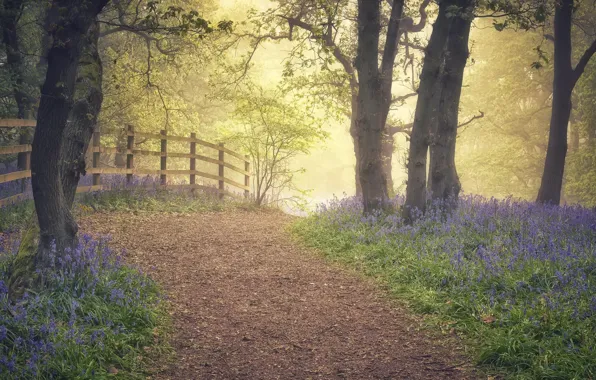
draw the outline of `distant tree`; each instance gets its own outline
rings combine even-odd
[[[427,200],[427,158],[429,147],[431,160],[430,171],[432,197],[442,199],[457,198],[461,187],[455,166],[455,147],[458,125],[459,105],[464,71],[468,55],[468,39],[476,5],[475,0],[444,0],[439,3],[439,12],[426,51],[420,81],[419,94],[411,136],[408,163],[408,178],[403,216],[411,222],[419,212],[424,212]]]
[[[388,197],[386,176],[383,170],[382,158],[382,148],[385,126],[392,98],[391,91],[393,80],[394,63],[397,52],[400,33],[399,29],[403,11],[404,0],[396,0],[392,2],[390,19],[387,29],[382,57],[380,65],[379,60],[381,24],[381,0],[372,1],[358,0],[358,44],[355,65],[358,72],[358,91],[355,145],[358,159],[357,169],[359,173],[363,202],[364,212],[368,213],[381,207]]]
[[[567,142],[568,126],[572,109],[572,95],[574,87],[584,71],[589,61],[596,52],[596,37],[581,55],[574,69],[572,62],[572,28],[574,15],[576,13],[574,0],[560,0],[555,4],[554,29],[554,69],[552,109],[547,152],[541,184],[537,198],[537,202],[556,204],[560,203],[567,149]]]
[[[542,30],[528,31],[517,31],[510,29],[498,31],[490,27],[491,19],[476,19],[477,28],[473,36],[471,60],[473,61],[466,73],[465,85],[462,91],[462,113],[467,114],[481,110],[485,112],[485,117],[476,121],[476,125],[460,129],[456,160],[463,190],[491,197],[503,197],[511,195],[529,200],[535,198],[540,183],[548,137],[548,119],[551,110],[552,84],[552,65],[542,60],[543,69],[537,70],[531,67],[531,63],[536,60],[536,49],[539,45],[547,58],[552,54],[551,44],[543,39]]]
[[[16,117],[22,119],[32,116],[33,106],[36,102],[36,98],[33,94],[32,88],[36,87],[38,83],[30,83],[32,79],[28,69],[28,52],[25,45],[22,41],[23,28],[19,25],[19,21],[23,18],[25,12],[32,13],[36,11],[27,8],[36,8],[31,6],[30,2],[25,0],[4,0],[0,6],[0,24],[2,28],[2,40],[6,56],[6,67],[8,74],[9,82],[12,88],[12,92],[16,106]],[[31,128],[20,128],[19,133],[19,144],[30,144],[33,132]],[[17,167],[21,170],[26,170],[26,153],[19,153],[17,159]],[[25,190],[26,180],[22,180],[22,189]]]
[[[239,130],[233,129],[226,137],[226,141],[236,144],[250,155],[254,177],[253,192],[256,205],[274,204],[301,203],[301,197],[291,193],[303,193],[296,185],[294,176],[305,170],[296,166],[299,155],[308,153],[313,146],[327,138],[320,120],[304,112],[303,105],[289,99],[279,89],[268,91],[256,85],[247,85],[235,95],[236,107],[232,119],[234,123],[239,125]]]
[[[357,38],[357,10],[353,1],[339,0],[305,0],[295,1],[277,0],[272,8],[251,18],[253,29],[246,32],[237,32],[236,39],[229,44],[237,44],[241,38],[250,38],[250,49],[242,64],[235,66],[236,76],[234,83],[246,76],[251,59],[260,45],[265,41],[292,40],[295,44],[285,65],[284,76],[296,79],[289,81],[289,85],[303,89],[308,95],[319,100],[331,110],[350,119],[350,133],[353,139],[356,159],[355,182],[357,195],[362,194],[359,166],[360,160],[357,135],[359,77],[355,66]],[[432,0],[423,1],[409,4],[410,8],[404,10],[395,39],[405,50],[405,56],[399,60],[394,59],[395,69],[392,73],[394,81],[398,76],[397,67],[410,68],[414,74],[414,50],[423,49],[414,35],[424,30],[427,22],[427,8]],[[408,131],[398,120],[385,116],[387,122],[383,132],[382,167],[389,191],[393,192],[393,182],[391,176],[392,167],[391,163],[395,134]],[[379,41],[381,45],[386,43],[386,32],[389,25],[393,1],[381,1],[379,14],[381,31]],[[390,104],[393,110],[398,107],[407,99],[416,95],[414,84],[407,94],[393,97]],[[415,82],[413,73],[411,78],[404,78],[405,82]]]
[[[439,3],[439,13],[435,22],[429,44],[426,49],[425,56],[420,82],[419,95],[412,132],[408,162],[408,178],[404,216],[409,222],[425,211],[427,200],[427,189],[431,192],[433,198],[445,200],[451,198],[454,206],[461,187],[455,166],[455,148],[458,125],[459,104],[464,70],[469,53],[468,42],[472,20],[478,16],[504,19],[505,22],[493,21],[495,27],[502,30],[511,22],[526,30],[536,26],[534,19],[544,14],[544,6],[542,2],[528,3],[521,1],[504,2],[500,1],[477,2],[476,0],[444,0]],[[431,186],[426,183],[427,158],[429,147],[431,160],[429,179]]]

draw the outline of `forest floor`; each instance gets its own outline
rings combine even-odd
[[[155,379],[478,379],[457,341],[421,328],[423,322],[386,297],[384,291],[358,274],[328,263],[323,258],[293,242],[286,228],[294,217],[275,212],[226,211],[217,213],[167,214],[98,213],[83,219],[80,226],[87,232],[112,235],[112,247],[127,249],[126,262],[139,265],[164,286],[172,306],[173,329],[171,343],[176,353],[173,362],[156,369]]]

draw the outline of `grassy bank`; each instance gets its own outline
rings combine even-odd
[[[252,203],[239,199],[227,197],[223,200],[219,199],[215,187],[213,192],[205,191],[199,191],[192,193],[185,191],[167,190],[159,188],[160,181],[158,177],[134,177],[132,184],[127,182],[125,176],[117,175],[104,175],[101,180],[104,190],[89,193],[77,194],[73,209],[76,216],[80,216],[98,211],[166,212],[191,213],[189,212],[222,211],[228,209],[238,208],[251,209],[255,207]],[[0,233],[13,231],[21,229],[26,224],[33,213],[34,207],[32,200],[27,200],[22,202],[0,208]],[[81,181],[81,186],[89,185],[90,178],[84,177]]]
[[[457,212],[448,216],[434,210],[412,226],[405,225],[397,212],[363,217],[358,200],[353,198],[334,201],[320,208],[317,213],[296,223],[293,230],[306,244],[317,248],[330,259],[357,268],[385,283],[396,297],[406,301],[415,312],[431,316],[445,332],[459,334],[465,337],[473,349],[477,362],[489,370],[520,379],[587,379],[596,377],[596,212],[578,207],[552,207],[508,200],[500,201],[469,197],[461,201]],[[395,199],[398,210],[400,200]]]
[[[11,268],[19,245],[20,231],[33,216],[34,203],[30,200],[0,209],[0,378],[21,379],[94,379],[110,377],[125,378],[143,378],[156,366],[154,360],[164,361],[170,352],[166,337],[169,324],[167,305],[158,284],[138,269],[125,265],[119,253],[112,250],[105,239],[95,240],[86,235],[80,237],[78,246],[62,259],[55,258],[55,264],[46,275],[46,286],[36,292],[31,291],[19,299],[10,301],[6,285],[11,274]],[[127,184],[123,176],[103,176],[102,181],[106,190],[98,192],[77,195],[74,208],[75,214],[79,216],[101,211],[160,212],[180,212],[220,211],[230,208],[251,208],[250,204],[229,199],[221,201],[216,193],[202,192],[194,193],[158,190],[156,178],[137,178],[133,184]]]
[[[94,240],[89,236],[81,236],[79,244],[63,258],[55,258],[54,266],[44,275],[46,284],[43,288],[26,293],[17,300],[9,300],[6,284],[19,242],[15,235],[0,237],[0,378],[23,379],[92,379],[118,375],[122,378],[144,378],[145,369],[151,366],[153,357],[158,357],[169,349],[163,337],[168,327],[168,316],[159,286],[139,270],[124,265],[119,255],[111,250],[106,240]]]

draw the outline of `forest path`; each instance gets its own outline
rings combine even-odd
[[[453,345],[418,330],[419,322],[387,299],[380,290],[360,276],[327,263],[321,258],[293,243],[285,228],[294,218],[277,212],[256,212],[234,211],[217,213],[175,214],[142,214],[104,213],[85,218],[81,224],[83,230],[100,234],[112,234],[113,247],[127,249],[126,260],[151,272],[152,276],[164,286],[173,305],[173,345],[176,351],[175,363],[153,376],[158,379],[467,379],[476,377],[470,370],[456,367],[465,360]]]

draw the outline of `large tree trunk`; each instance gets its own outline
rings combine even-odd
[[[61,165],[63,138],[70,112],[73,106],[75,85],[77,70],[85,35],[101,10],[108,0],[88,0],[83,8],[78,0],[55,0],[55,5],[63,12],[53,31],[53,43],[47,54],[48,67],[45,81],[41,91],[42,95],[38,115],[38,121],[34,137],[31,161],[32,169],[32,184],[35,204],[40,230],[40,239],[36,262],[37,268],[44,268],[47,264],[47,255],[54,243],[59,253],[73,243],[78,228],[66,199],[61,178]]]
[[[378,65],[378,51],[380,28],[380,0],[358,0],[358,50],[356,64],[359,76],[359,85],[356,122],[357,143],[359,163],[358,168],[363,199],[364,212],[367,213],[380,207],[380,203],[387,197],[386,182],[382,169],[381,156],[381,149],[383,126],[381,119],[380,105],[381,101],[380,92],[381,92]]]
[[[548,147],[541,184],[537,198],[537,202],[550,203],[558,205],[560,201],[567,147],[567,140],[568,124],[572,106],[571,97],[574,85],[573,80],[574,75],[571,60],[572,47],[571,42],[571,25],[573,9],[573,0],[562,0],[557,6],[555,10],[554,28],[555,36],[553,95]]]
[[[469,55],[468,44],[471,25],[473,17],[473,6],[471,0],[457,0],[456,5],[459,9],[458,15],[452,15],[449,20],[449,30],[445,53],[444,69],[441,78],[439,91],[438,114],[436,133],[431,149],[431,170],[430,175],[432,179],[431,190],[432,198],[448,201],[450,205],[455,205],[458,198],[461,186],[457,173],[455,163],[455,152],[458,122],[459,106],[465,66]]]
[[[426,194],[427,158],[431,128],[436,119],[437,90],[443,58],[443,52],[447,38],[448,25],[447,8],[452,5],[452,1],[443,0],[439,6],[439,13],[433,26],[433,30],[425,54],[418,92],[418,97],[410,141],[408,157],[408,175],[406,193],[406,199],[404,207],[404,218],[411,223],[419,213],[424,213],[426,206]]]
[[[78,67],[78,74],[75,89],[75,102],[70,114],[64,133],[61,157],[61,173],[62,185],[67,208],[72,206],[81,175],[85,175],[85,155],[95,127],[103,99],[102,86],[102,63],[98,52],[99,24],[96,20],[89,29],[84,39],[81,58]]]
[[[396,54],[399,35],[399,23],[403,10],[403,0],[397,0],[393,2],[390,20],[388,27],[387,36],[380,71],[378,63],[380,26],[380,0],[358,0],[358,42],[356,64],[359,81],[356,124],[358,153],[360,161],[358,167],[362,192],[364,212],[368,213],[381,207],[388,198],[387,187],[387,181],[383,169],[382,150],[385,125],[391,100],[391,90],[393,74],[393,66]]]

